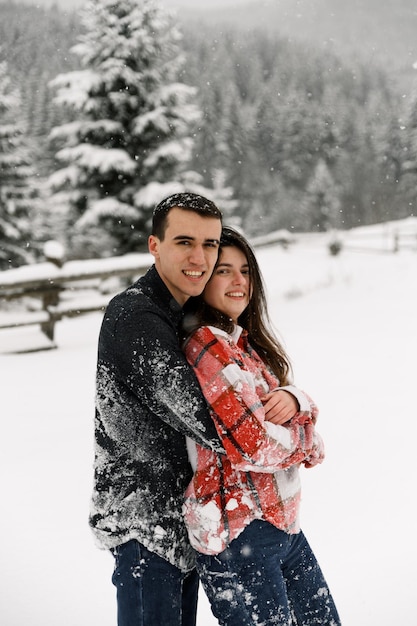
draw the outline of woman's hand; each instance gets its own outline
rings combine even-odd
[[[293,418],[299,410],[299,405],[297,400],[290,392],[283,390],[279,390],[270,392],[260,399],[264,403],[265,417],[266,421],[279,425],[284,424]]]

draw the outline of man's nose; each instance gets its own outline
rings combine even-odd
[[[203,246],[194,246],[192,250],[190,257],[191,262],[195,264],[204,264],[206,259],[205,258],[204,250]]]

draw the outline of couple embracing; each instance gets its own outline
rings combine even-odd
[[[195,626],[199,579],[203,586],[219,624],[226,626],[278,625],[285,626],[341,625],[338,614],[323,574],[299,524],[300,466],[312,467],[324,459],[323,443],[315,428],[317,409],[310,397],[291,384],[291,369],[286,353],[272,331],[269,322],[262,278],[253,250],[240,232],[223,225],[221,212],[211,200],[195,194],[183,193],[168,197],[154,209],[149,248],[155,262],[145,275],[108,304],[99,336],[96,399],[94,487],[90,523],[99,546],[111,550],[116,561],[112,580],[117,589],[118,626]]]

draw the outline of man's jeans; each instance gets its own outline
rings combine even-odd
[[[115,568],[112,580],[117,589],[118,626],[195,626],[196,622],[198,591],[198,576],[195,570],[186,574],[162,558],[148,550],[136,540],[132,540],[112,550],[115,560]]]
[[[328,587],[315,557],[303,533],[292,535],[285,533],[267,522],[256,520],[251,523],[221,554],[213,556],[197,554],[197,568],[213,612],[222,626],[252,626],[256,625],[303,626],[340,626],[340,620]]]

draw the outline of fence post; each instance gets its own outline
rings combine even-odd
[[[56,319],[49,307],[56,307],[59,303],[61,288],[58,286],[52,287],[52,284],[51,288],[44,292],[42,296],[42,309],[48,312],[49,320],[40,324],[41,331],[45,334],[48,339],[52,342],[54,341],[54,333],[55,329]]]
[[[394,231],[393,240],[393,253],[397,253],[399,250],[399,236],[398,231]]]
[[[50,282],[50,287],[42,294],[42,309],[46,311],[49,316],[49,320],[40,325],[42,331],[52,343],[54,340],[54,335],[56,319],[49,307],[55,307],[59,304],[60,294],[62,290],[62,286],[53,286],[53,282]],[[65,247],[59,242],[54,240],[50,240],[45,243],[43,250],[46,261],[51,262],[59,268],[63,267],[65,260]]]

